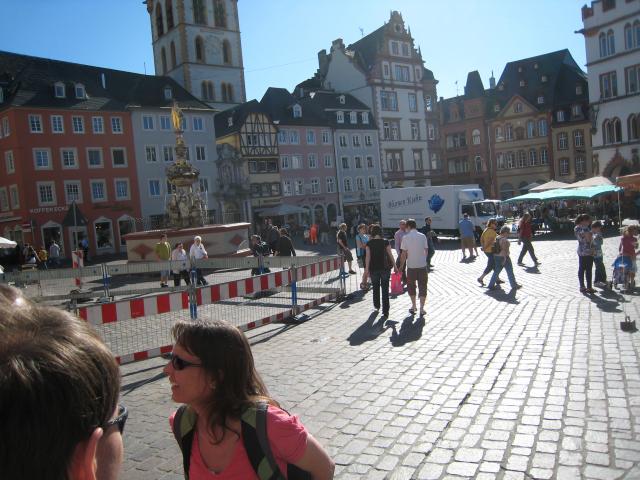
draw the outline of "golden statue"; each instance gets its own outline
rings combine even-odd
[[[174,101],[171,112],[171,116],[173,125],[175,131],[182,131],[182,121],[183,115],[182,111],[176,102]]]

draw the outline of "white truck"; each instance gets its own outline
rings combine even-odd
[[[415,218],[419,228],[424,225],[424,220],[427,216],[432,218],[432,229],[438,234],[442,235],[459,236],[458,225],[464,213],[468,214],[479,235],[486,226],[488,219],[498,217],[495,200],[485,200],[482,189],[476,184],[468,185],[451,185],[381,189],[381,215],[382,227],[386,229],[397,229],[400,219]]]

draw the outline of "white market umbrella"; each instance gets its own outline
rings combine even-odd
[[[18,244],[14,241],[10,240],[3,237],[0,237],[0,248],[12,248],[16,246]]]
[[[612,181],[606,177],[600,176],[597,176],[573,183],[564,188],[572,188],[589,187],[605,185],[613,185]]]
[[[529,190],[531,192],[540,192],[550,190],[567,187],[569,185],[566,183],[553,180],[552,180],[550,181],[545,183],[541,185],[534,187]]]

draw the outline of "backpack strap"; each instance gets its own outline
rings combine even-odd
[[[284,478],[276,463],[271,450],[266,431],[266,420],[267,406],[266,402],[259,402],[254,406],[246,409],[241,418],[242,437],[244,446],[253,469],[261,480],[283,480]]]
[[[192,444],[195,432],[195,427],[197,420],[197,414],[193,410],[188,408],[185,404],[178,408],[174,417],[173,426],[173,434],[181,450],[183,458],[183,466],[185,479],[189,480],[190,457],[191,455]]]

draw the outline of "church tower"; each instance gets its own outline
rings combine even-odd
[[[237,0],[146,0],[146,5],[150,16],[155,69],[156,75],[167,75],[174,79],[196,97],[218,110],[224,110],[246,101],[243,63],[237,4]]]

